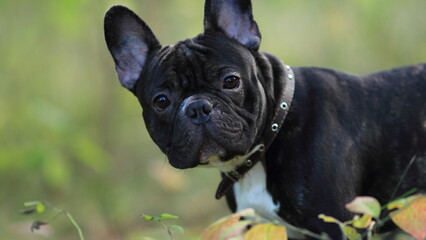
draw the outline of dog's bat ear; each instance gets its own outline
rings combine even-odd
[[[261,40],[261,36],[256,22],[254,21],[252,13],[252,5],[250,0],[206,0],[204,14],[204,29],[206,33],[210,31],[221,31],[231,38],[236,40],[245,46],[251,49],[258,50]]]
[[[148,56],[152,52],[161,48],[160,44],[155,36],[147,25],[137,15],[127,8],[123,6],[114,6],[107,11],[104,20],[104,32],[107,45],[116,65],[116,69],[121,85],[133,92],[136,84],[139,78]]]

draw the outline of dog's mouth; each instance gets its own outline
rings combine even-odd
[[[199,164],[205,166],[213,163],[226,161],[226,150],[221,146],[215,142],[213,141],[207,141],[207,143],[203,144],[199,151]]]
[[[187,140],[182,140],[182,138],[178,141],[176,140],[169,151],[167,151],[167,155],[172,166],[181,169],[199,167],[213,167],[218,168],[223,171],[230,169],[232,170],[235,164],[242,162],[239,157],[245,155],[250,149],[251,145],[248,140],[244,141],[232,140],[230,139],[244,139],[248,136],[241,135],[233,136],[227,131],[224,131],[219,128],[198,128],[197,131],[189,132],[192,134],[184,134],[185,137],[189,135],[192,137]],[[225,139],[223,135],[231,135],[230,137]]]
[[[224,147],[209,138],[208,140],[206,140],[198,146],[195,144],[191,147],[184,148],[187,150],[178,149],[182,152],[168,152],[167,155],[169,159],[170,164],[174,167],[181,169],[189,168],[193,168],[199,166],[210,167],[214,167],[223,163],[232,158],[228,153],[225,147]]]
[[[200,150],[199,167],[217,168],[223,172],[228,172],[234,170],[236,166],[242,164],[245,159],[245,154],[241,155],[228,153],[228,151],[218,144],[214,142],[203,146]]]

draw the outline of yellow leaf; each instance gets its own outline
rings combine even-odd
[[[280,225],[276,225],[271,223],[267,223],[263,224],[260,224],[256,225],[247,232],[244,239],[245,240],[287,240],[287,233],[285,227]]]
[[[397,208],[399,209],[390,213],[391,218],[394,223],[403,230],[410,234],[415,238],[419,240],[424,240],[426,237],[426,195],[415,195],[403,200],[399,200],[388,205],[388,209],[391,210]]]
[[[242,217],[250,217],[255,218],[255,213],[253,209],[246,209],[239,212],[225,217],[220,219],[212,224],[202,232],[201,236],[201,240],[213,240],[224,239],[224,235],[234,234],[239,229],[241,224],[238,224],[240,221],[246,226],[252,222],[248,221],[241,221]]]
[[[356,240],[361,239],[361,235],[353,228],[348,226],[343,226],[343,230],[346,237],[350,240]]]
[[[359,216],[356,216],[353,218],[352,225],[357,228],[360,229],[368,228],[372,222],[372,216],[368,214],[364,214],[360,219]]]
[[[403,207],[408,204],[407,198],[404,198],[390,202],[387,206],[388,210],[398,209]]]
[[[232,225],[227,227],[222,228],[218,237],[214,239],[216,240],[239,240],[243,240],[244,236],[247,231],[248,227],[252,222],[247,220],[241,220],[243,221],[239,221]]]
[[[336,223],[340,224],[341,222],[335,218],[333,217],[322,214],[321,213],[318,217],[318,218],[323,220],[324,222],[329,223]]]

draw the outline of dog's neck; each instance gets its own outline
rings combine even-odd
[[[219,199],[227,193],[232,187],[234,183],[238,181],[259,162],[264,160],[264,153],[272,143],[282,126],[289,110],[293,98],[295,83],[293,70],[281,62],[277,63],[278,60],[274,57],[270,55],[263,58],[261,57],[258,59],[263,60],[260,64],[267,64],[266,59],[270,59],[268,68],[258,76],[260,81],[264,81],[260,84],[272,89],[274,94],[267,100],[265,94],[263,94],[263,110],[272,109],[266,118],[266,120],[263,125],[263,134],[259,134],[255,144],[248,153],[243,156],[236,157],[235,160],[227,161],[233,165],[225,169],[221,169],[223,173],[223,177],[216,193],[216,198]],[[265,109],[265,104],[270,106]],[[264,90],[263,86],[260,90]],[[227,170],[232,169],[231,171]]]

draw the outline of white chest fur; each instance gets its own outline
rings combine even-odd
[[[259,162],[248,172],[244,176],[240,181],[234,184],[233,188],[238,211],[248,208],[253,208],[257,214],[266,219],[270,221],[279,221],[277,222],[288,224],[287,222],[282,219],[277,215],[280,205],[273,202],[272,196],[269,193],[266,188],[266,174],[263,165]],[[304,237],[299,233],[287,230],[288,237],[296,239],[303,239]]]
[[[251,208],[255,209],[258,214],[265,217],[270,218],[274,218],[270,220],[275,220],[279,218],[276,213],[280,206],[274,203],[271,196],[267,191],[266,186],[266,176],[265,171],[263,165],[259,162],[247,173],[244,176],[239,182],[235,183],[234,188],[235,199],[237,204],[237,211],[239,211],[247,208]]]

